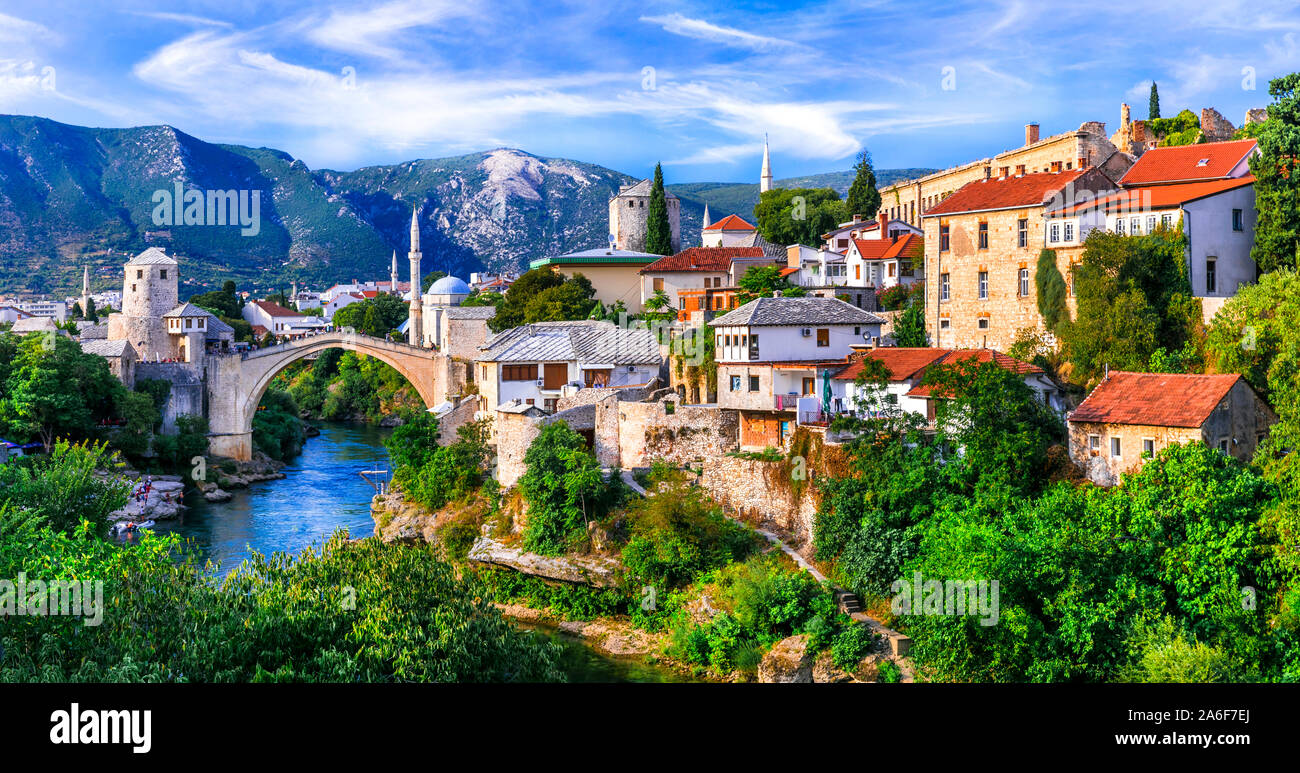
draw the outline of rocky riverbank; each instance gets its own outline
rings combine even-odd
[[[229,490],[246,488],[252,483],[286,478],[285,474],[281,471],[285,464],[270,457],[257,450],[250,461],[243,461],[220,457],[214,457],[209,460],[206,479],[194,483],[208,502],[223,502],[233,498]]]

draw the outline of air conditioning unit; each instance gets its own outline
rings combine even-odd
[[[812,328],[802,328],[800,331],[801,336],[806,337],[810,337],[812,334]]]
[[[544,379],[537,379],[535,383],[537,387],[543,387],[545,382],[544,383]]]
[[[634,365],[628,365],[626,369],[628,373],[634,373],[636,370],[636,366]]]

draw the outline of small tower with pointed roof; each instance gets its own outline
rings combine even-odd
[[[760,180],[760,193],[766,192],[771,190],[773,186],[773,179],[771,170],[769,145],[767,136],[765,132],[763,148],[763,156]]]

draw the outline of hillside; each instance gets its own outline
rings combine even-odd
[[[483,268],[521,268],[534,258],[602,245],[607,241],[607,199],[633,177],[597,165],[564,159],[542,158],[516,149],[499,149],[450,158],[418,160],[351,171],[313,170],[281,150],[208,143],[168,126],[104,129],[72,126],[37,117],[0,115],[0,290],[63,294],[80,287],[81,266],[91,265],[96,289],[114,286],[125,258],[153,244],[185,257],[183,295],[216,287],[228,277],[253,290],[270,290],[295,281],[313,286],[354,278],[387,276],[392,251],[406,254],[411,206],[421,209],[424,268],[462,274]],[[178,182],[191,189],[259,191],[260,225],[255,235],[241,235],[240,225],[156,225],[153,221],[156,191],[172,191]],[[682,199],[682,230],[686,244],[697,242],[705,202],[717,218],[735,212],[750,219],[757,196],[757,184],[698,183],[668,186]],[[848,188],[850,171],[779,181],[777,185]],[[880,170],[882,183],[926,170]]]

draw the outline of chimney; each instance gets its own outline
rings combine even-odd
[[[883,212],[878,216],[879,224],[879,238],[883,239],[887,238],[888,226],[889,219],[888,214]]]
[[[854,214],[852,217],[852,223],[856,224],[861,222],[865,217],[861,214]]]
[[[782,293],[783,292],[779,290],[775,290],[774,292],[773,290],[773,298],[779,298],[783,297]]]
[[[1025,145],[1027,146],[1037,142],[1039,139],[1039,123],[1028,123],[1025,127]]]

